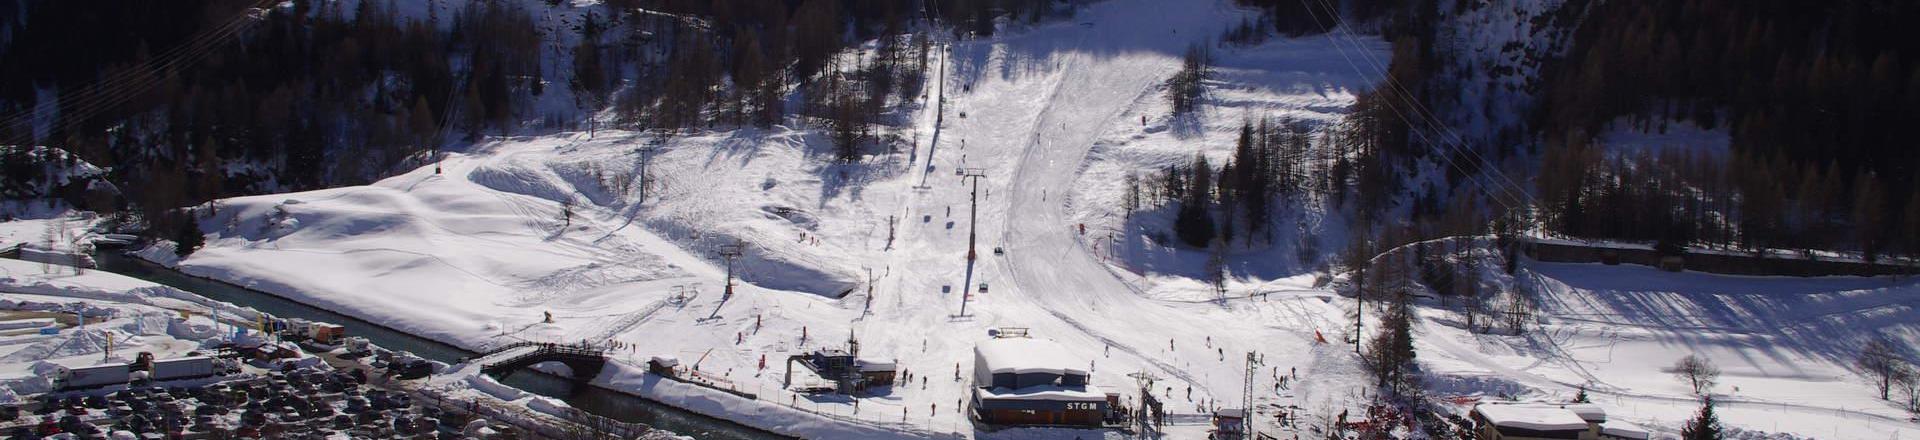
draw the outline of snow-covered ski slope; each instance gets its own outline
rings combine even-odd
[[[1321,416],[1359,407],[1370,384],[1339,341],[1351,300],[1312,287],[1304,268],[1251,274],[1235,291],[1259,289],[1272,295],[1215,302],[1199,283],[1143,279],[1102,260],[1100,221],[1110,221],[1125,168],[1163,165],[1201,150],[1224,156],[1242,120],[1270,115],[1331,122],[1369,78],[1344,57],[1371,56],[1385,63],[1385,43],[1363,38],[1366,54],[1329,38],[1279,39],[1254,47],[1217,49],[1221,74],[1211,81],[1199,122],[1178,130],[1165,115],[1161,86],[1191,42],[1210,41],[1249,13],[1224,2],[1111,1],[1088,4],[1073,20],[1005,30],[992,39],[953,41],[932,60],[947,73],[924,90],[925,103],[901,131],[914,145],[852,165],[832,164],[827,140],[812,128],[739,129],[684,136],[653,146],[651,136],[617,131],[492,140],[423,168],[366,186],[223,200],[204,224],[208,246],[176,265],[187,272],[232,281],[474,349],[516,340],[619,341],[629,347],[601,382],[779,432],[815,438],[927,437],[952,433],[981,438],[1097,437],[1111,433],[1062,430],[975,431],[961,412],[973,347],[993,327],[1025,327],[1087,362],[1095,385],[1130,396],[1138,392],[1129,373],[1148,372],[1173,411],[1173,438],[1205,438],[1204,403],[1239,407],[1247,351],[1266,359],[1254,386],[1262,404],[1295,404]],[[1423,307],[1420,353],[1439,394],[1563,397],[1584,382],[1623,419],[1668,428],[1693,405],[1661,369],[1702,339],[1678,329],[1640,329],[1621,363],[1595,364],[1596,348],[1635,327],[1584,322],[1578,305],[1604,301],[1623,289],[1594,289],[1582,279],[1629,283],[1643,274],[1619,268],[1552,266],[1537,272],[1555,294],[1546,329],[1522,337],[1474,336],[1448,324],[1448,311]],[[1803,356],[1805,345],[1767,346],[1767,328],[1747,327],[1752,335],[1700,348],[1734,374],[1759,378],[1733,398],[1778,404],[1730,403],[1727,419],[1745,428],[1826,436],[1877,438],[1914,427],[1890,421],[1898,413],[1870,397],[1833,356]],[[855,404],[843,397],[797,395],[781,390],[784,357],[818,347],[844,347],[857,336],[862,357],[895,360],[914,379]],[[756,403],[636,375],[652,355],[674,355],[715,382],[762,396]],[[1900,298],[1912,286],[1860,293],[1884,301],[1827,303],[1834,314],[1871,305],[1890,322],[1914,317]],[[964,167],[982,172],[977,261],[967,262],[970,188],[954,172]],[[1744,287],[1804,282],[1826,292],[1867,289],[1856,280],[1725,279]],[[730,299],[722,294],[727,244],[745,243],[734,271],[744,280]],[[1833,385],[1829,400],[1798,402],[1791,387]],[[1274,392],[1274,374],[1296,368],[1303,377],[1290,390]],[[650,147],[646,196],[633,181],[643,148]],[[1879,327],[1822,326],[1854,340]],[[1748,368],[1738,362],[1770,352],[1788,358]],[[959,317],[963,292],[974,292],[965,315]],[[1674,310],[1668,317],[1707,313],[1698,308]],[[149,248],[148,257],[166,261],[172,253]],[[1655,283],[1648,292],[1689,292]],[[1315,346],[1316,332],[1335,343]]]

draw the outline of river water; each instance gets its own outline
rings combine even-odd
[[[298,318],[346,325],[349,335],[361,336],[386,349],[411,352],[427,359],[451,363],[473,353],[454,346],[400,332],[359,319],[227,283],[195,277],[111,251],[95,255],[98,269],[177,288],[216,300],[248,307],[283,318]],[[503,383],[534,393],[563,400],[572,406],[596,414],[622,421],[638,423],[699,439],[746,440],[779,439],[786,438],[732,422],[689,412],[626,394],[588,385],[578,384],[567,379],[532,371],[521,371],[506,377]]]

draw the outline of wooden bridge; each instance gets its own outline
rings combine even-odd
[[[605,348],[591,345],[532,342],[518,342],[497,347],[481,354],[472,361],[481,365],[483,373],[496,376],[505,376],[515,371],[545,362],[559,362],[571,368],[575,380],[587,381],[595,378],[605,366],[607,360]]]

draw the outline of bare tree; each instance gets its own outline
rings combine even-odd
[[[1898,377],[1903,374],[1907,368],[1904,361],[1900,358],[1893,345],[1884,339],[1875,339],[1868,342],[1855,359],[1855,366],[1861,369],[1866,376],[1873,381],[1879,392],[1880,398],[1884,400],[1890,398],[1890,392]]]
[[[1481,327],[1485,326],[1487,311],[1487,300],[1481,293],[1481,289],[1477,279],[1469,278],[1466,282],[1458,283],[1459,288],[1462,314],[1469,331],[1478,332]]]
[[[1523,291],[1515,290],[1507,293],[1504,314],[1506,324],[1510,332],[1517,334],[1524,333],[1527,323],[1533,319],[1535,305],[1532,298]]]
[[[1712,388],[1721,372],[1719,368],[1710,361],[1697,355],[1690,354],[1676,362],[1673,367],[1673,375],[1690,385],[1694,393],[1703,394]]]
[[[1920,415],[1920,372],[1916,372],[1911,366],[1899,370],[1894,380],[1895,386],[1900,391],[1906,401],[1905,405],[1910,412]]]
[[[58,221],[61,241],[67,244],[68,248],[67,258],[72,268],[74,275],[84,275],[88,252],[73,234],[68,217],[62,216]]]
[[[1123,198],[1123,205],[1126,217],[1130,218],[1132,214],[1142,208],[1141,186],[1139,176],[1130,170],[1125,176],[1125,192]]]
[[[64,216],[57,220],[48,221],[43,236],[43,247],[47,254],[42,256],[40,260],[42,272],[46,274],[53,274],[59,272],[59,266],[54,263],[54,251],[64,228]]]

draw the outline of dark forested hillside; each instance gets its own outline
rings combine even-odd
[[[1597,2],[1576,33],[1573,53],[1545,68],[1539,128],[1550,145],[1578,152],[1584,139],[1610,123],[1623,122],[1656,132],[1673,120],[1730,133],[1732,158],[1639,160],[1648,166],[1603,166],[1585,159],[1593,173],[1670,174],[1652,181],[1681,185],[1662,192],[1614,182],[1612,191],[1555,184],[1541,186],[1559,210],[1574,209],[1602,212],[1579,204],[1614,199],[1613,208],[1637,206],[1669,207],[1646,221],[1623,221],[1621,227],[1594,229],[1563,220],[1562,230],[1582,235],[1654,238],[1622,229],[1667,229],[1666,235],[1750,247],[1832,248],[1836,242],[1872,255],[1898,249],[1920,253],[1920,242],[1907,236],[1920,219],[1905,212],[1917,212],[1914,176],[1920,155],[1902,129],[1920,124],[1920,29],[1910,25],[1920,18],[1920,3],[1898,1],[1856,0],[1824,2],[1693,0]],[[1549,162],[1580,161],[1583,152],[1549,155]],[[1699,197],[1672,197],[1689,189],[1702,190]]]
[[[89,162],[109,166],[112,180],[130,184],[128,198],[151,214],[223,196],[319,188],[370,181],[428,159],[436,150],[493,135],[594,127],[587,115],[614,107],[616,125],[665,135],[724,126],[818,123],[834,129],[844,159],[856,159],[862,145],[878,140],[871,129],[883,108],[903,102],[898,92],[918,86],[930,28],[961,38],[992,34],[995,17],[1037,21],[1072,12],[1067,4],[1005,0],[910,2],[879,0],[614,0],[587,5],[551,0],[411,0],[317,1],[212,0],[75,2],[60,0],[0,0],[0,145],[46,145],[75,152]],[[836,69],[834,59],[852,44],[877,39],[881,42],[878,62]],[[788,109],[794,93],[806,104]]]
[[[1582,0],[1539,2],[1453,2],[1439,0],[1412,2],[1389,14],[1393,61],[1388,74],[1398,86],[1381,85],[1355,108],[1356,119],[1381,121],[1359,137],[1378,141],[1384,166],[1407,170],[1411,160],[1442,164],[1457,195],[1492,198],[1488,207],[1527,203],[1548,231],[1575,237],[1745,248],[1810,248],[1858,251],[1870,258],[1890,252],[1920,253],[1920,196],[1914,176],[1920,157],[1900,129],[1920,123],[1920,32],[1908,24],[1920,19],[1920,3],[1876,0],[1817,2],[1717,0],[1591,2]],[[1611,151],[1600,136],[1610,131],[1661,133],[1677,123],[1728,135],[1730,151],[1712,155],[1708,144],[1674,151]],[[1461,50],[1483,42],[1461,41],[1456,21],[1520,13],[1519,31],[1532,35],[1492,50],[1527,54],[1502,63],[1478,64]],[[1479,127],[1491,133],[1468,133],[1466,143],[1447,141],[1450,130],[1399,114],[1420,112],[1415,106],[1430,108],[1447,120],[1477,120],[1448,112],[1525,112],[1512,126]],[[1479,81],[1536,68],[1538,73],[1519,82],[1532,101],[1467,105],[1459,91]],[[1528,179],[1529,200],[1508,202],[1483,189],[1499,178]],[[1402,195],[1417,218],[1442,212],[1429,190],[1411,186]],[[1565,50],[1545,49],[1556,35],[1567,35]],[[1510,159],[1529,164],[1515,169]]]

